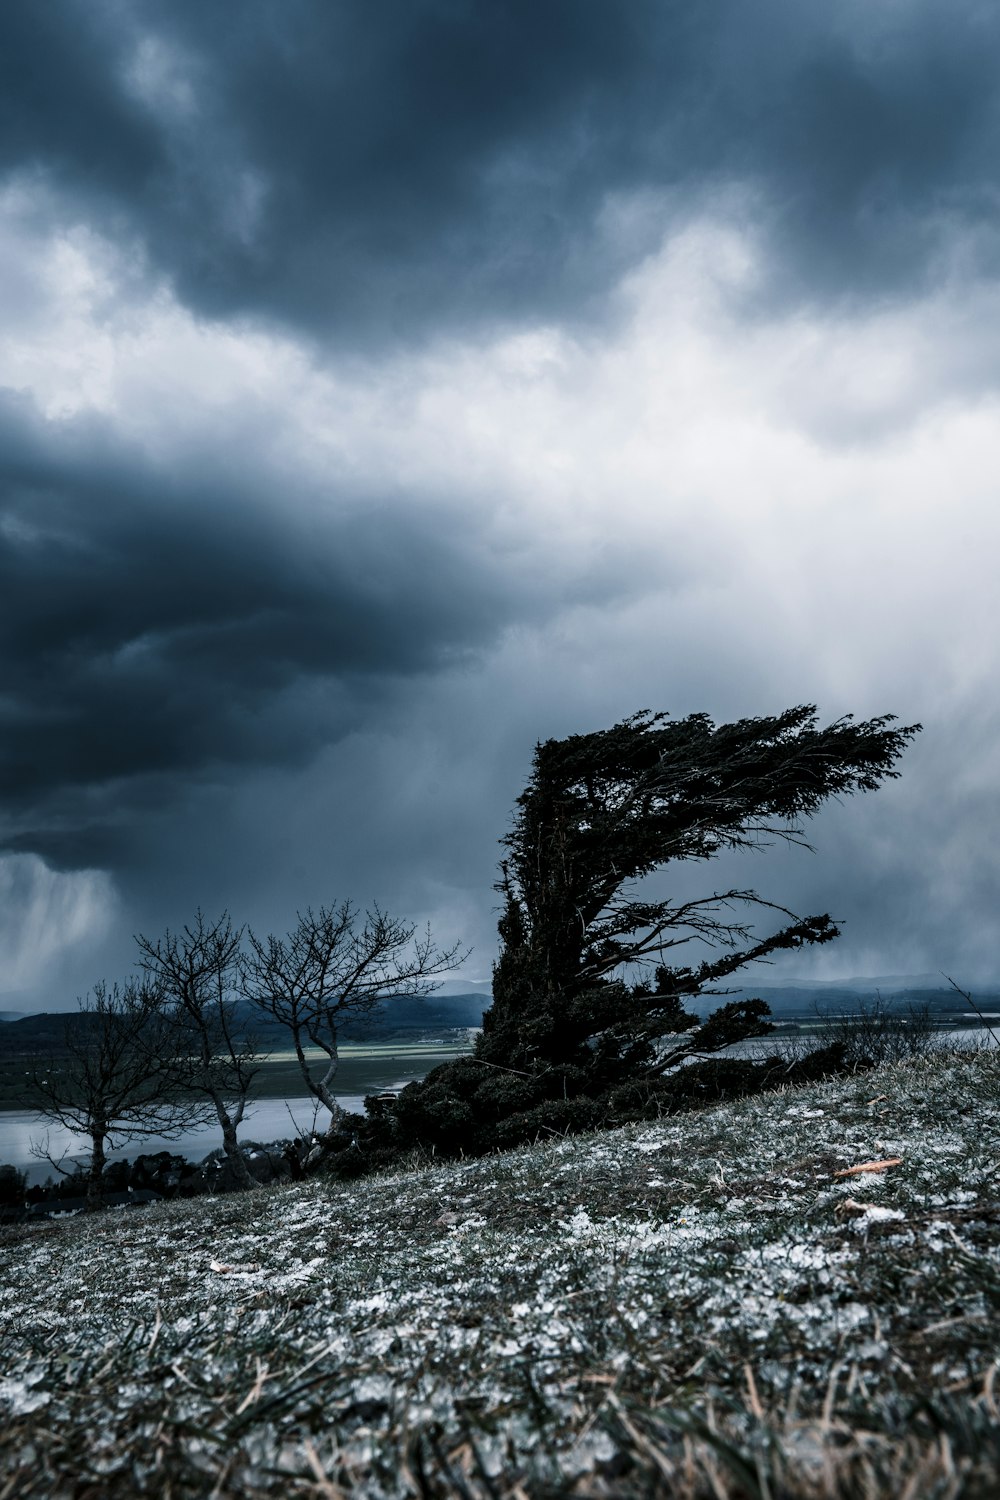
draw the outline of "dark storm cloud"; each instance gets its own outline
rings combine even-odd
[[[106,924],[127,963],[130,929],[185,920],[198,902],[270,924],[312,900],[376,898],[477,944],[481,977],[492,953],[494,861],[536,738],[602,727],[645,704],[730,719],[818,697],[829,717],[848,709],[931,721],[935,704],[958,702],[954,661],[975,685],[990,591],[990,441],[965,439],[842,475],[835,462],[865,422],[919,407],[922,380],[948,396],[994,374],[988,296],[902,336],[875,319],[863,340],[853,313],[916,294],[1000,265],[995,207],[1000,169],[1000,10],[971,1],[511,0],[11,0],[0,8],[0,191],[10,222],[4,379],[33,395],[0,403],[0,857],[19,953],[38,930],[58,936]],[[952,879],[971,847],[990,857],[987,801],[956,805],[954,843],[920,812],[955,782],[955,712],[934,765],[907,758],[913,805],[820,846],[814,877],[788,865],[750,878],[797,910],[830,909],[876,953],[901,932],[916,951],[985,953],[994,931],[987,878]],[[656,280],[670,312],[637,286],[638,324],[605,352],[597,339],[472,340],[415,357],[406,340],[605,315],[622,274],[705,213],[710,220]],[[710,282],[731,238],[748,251],[757,277],[700,341],[695,247]],[[811,302],[835,306],[813,345],[741,339],[737,315]],[[959,503],[950,532],[930,526],[935,489]],[[996,736],[992,720],[973,759],[989,791]],[[922,914],[931,907],[953,918],[953,946]],[[940,594],[922,553],[963,586]]]
[[[80,1],[57,7],[15,4],[2,9],[2,161],[50,183],[72,212],[139,236],[153,265],[170,274],[187,302],[217,315],[244,312],[275,316],[346,337],[404,335],[449,320],[570,314],[590,307],[625,267],[715,194],[736,187],[750,191],[743,207],[770,237],[770,291],[786,296],[872,295],[915,284],[960,243],[990,263],[996,249],[994,202],[1000,164],[999,13],[970,1],[804,6],[796,0],[607,3],[603,0],[381,0],[246,0],[237,6],[173,0],[136,7]],[[616,198],[645,194],[645,209],[612,228],[605,213]]]
[[[9,400],[0,409],[0,764],[8,848],[30,849],[72,865],[105,855],[116,799],[133,794],[164,798],[169,785],[228,765],[297,763],[351,726],[378,685],[437,668],[492,639],[518,603],[517,585],[499,582],[471,535],[434,520],[433,502],[425,500],[420,517],[397,497],[374,496],[339,507],[335,494],[311,507],[290,481],[280,504],[261,505],[252,453],[226,489],[219,477],[199,477],[192,456],[178,452],[169,473],[110,442],[99,426],[69,423],[69,432],[33,418],[23,403]]]

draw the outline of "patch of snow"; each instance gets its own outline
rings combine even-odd
[[[870,1222],[882,1222],[906,1219],[903,1210],[875,1205],[867,1205],[861,1218]]]
[[[0,1401],[8,1405],[13,1415],[17,1416],[29,1414],[48,1405],[52,1398],[49,1393],[31,1389],[32,1385],[37,1382],[29,1379],[0,1379]],[[39,1373],[37,1380],[43,1378]]]

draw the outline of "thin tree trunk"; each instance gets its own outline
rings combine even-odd
[[[241,1188],[250,1189],[256,1185],[238,1141],[236,1131],[231,1123],[225,1123],[223,1127],[223,1143],[226,1156],[235,1177]]]
[[[223,1135],[223,1147],[234,1177],[242,1189],[252,1189],[256,1184],[238,1141],[236,1124],[231,1116],[221,1095],[213,1091],[212,1099]]]
[[[316,1098],[330,1114],[330,1119],[325,1132],[326,1136],[332,1136],[339,1130],[344,1111],[335,1097],[331,1092],[325,1079],[314,1082],[309,1081],[310,1090]]]
[[[105,1144],[105,1131],[103,1125],[95,1125],[91,1132],[92,1151],[87,1185],[86,1204],[86,1211],[91,1212],[98,1210],[101,1206],[103,1173],[106,1161]]]
[[[327,1051],[328,1065],[322,1079],[313,1079],[302,1041],[302,1025],[293,1022],[290,1027],[293,1043],[301,1074],[307,1090],[329,1113],[330,1119],[325,1132],[325,1136],[332,1136],[339,1128],[343,1111],[329,1087],[339,1067],[339,1057],[336,1051]],[[322,1047],[317,1041],[316,1045]]]

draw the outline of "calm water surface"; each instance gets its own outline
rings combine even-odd
[[[57,1160],[65,1152],[64,1168],[77,1161],[84,1165],[88,1157],[88,1143],[73,1133],[48,1123],[34,1111],[2,1111],[0,1115],[0,1163],[7,1163],[27,1172],[29,1183],[40,1183],[54,1174],[51,1164],[32,1155],[32,1143],[43,1144],[48,1137],[47,1153]],[[307,1134],[312,1129],[314,1100],[307,1097],[259,1100],[250,1106],[239,1132],[241,1141],[268,1142]],[[151,1135],[107,1154],[110,1162],[166,1150],[197,1162],[223,1143],[218,1125],[192,1129],[173,1140]],[[363,1113],[363,1095],[341,1095],[339,1101],[345,1110]],[[327,1116],[323,1111],[320,1122],[321,1127]]]
[[[81,1137],[44,1121],[35,1111],[0,1111],[0,1161],[27,1172],[29,1183],[42,1182],[54,1172],[49,1163],[32,1155],[32,1143],[43,1144],[48,1137],[48,1153],[57,1159],[65,1152],[64,1167],[74,1160],[87,1161],[87,1144]],[[250,1107],[240,1130],[241,1141],[272,1142],[308,1133],[313,1126],[313,1099],[299,1096],[255,1101]],[[139,1155],[168,1150],[197,1162],[223,1143],[217,1124],[196,1128],[172,1140],[151,1135],[108,1154],[108,1160],[133,1159]],[[952,1028],[937,1034],[940,1041],[950,1045],[991,1046],[997,1043],[987,1030],[977,1028]],[[736,1044],[726,1051],[732,1056],[759,1056],[787,1045],[791,1039],[788,1033]],[[340,1095],[339,1101],[345,1110],[363,1113],[363,1095]],[[816,1045],[815,1038],[802,1038],[810,1046]],[[391,1085],[400,1089],[408,1078]],[[327,1118],[323,1111],[320,1124]]]

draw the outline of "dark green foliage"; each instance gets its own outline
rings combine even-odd
[[[582,1092],[583,1076],[576,1080],[576,1091],[570,1092],[568,1076],[552,1074],[532,1077],[489,1068],[467,1057],[440,1066],[420,1082],[407,1086],[392,1106],[375,1115],[381,1140],[420,1145],[426,1150],[445,1155],[476,1155],[533,1141],[547,1135],[594,1128],[606,1122],[607,1106]]]
[[[874,790],[887,778],[918,725],[894,729],[891,715],[856,724],[849,717],[820,729],[812,706],[716,727],[704,713],[674,722],[662,714],[639,713],[606,730],[537,745],[531,777],[519,800],[501,868],[500,955],[494,971],[493,996],[473,1058],[445,1065],[406,1090],[371,1122],[378,1136],[447,1153],[478,1151],[535,1135],[754,1091],[775,1081],[784,1063],[682,1062],[770,1031],[767,1006],[758,999],[725,1004],[704,1022],[684,1008],[685,1000],[709,992],[748,963],[835,938],[839,931],[828,914],[798,916],[742,888],[691,899],[653,899],[643,880],[674,862],[704,861],[726,850],[758,848],[776,839],[804,843],[799,823],[832,796]],[[751,908],[778,914],[784,925],[759,939],[739,913]],[[711,950],[701,962],[671,966],[672,951],[695,941]]]
[[[675,1030],[680,997],[699,995],[752,960],[834,938],[838,931],[828,915],[796,917],[764,940],[752,942],[749,927],[731,914],[740,905],[768,906],[753,891],[731,890],[688,901],[646,899],[637,882],[673,861],[705,860],[726,849],[757,847],[773,838],[802,841],[796,819],[813,814],[827,797],[874,789],[887,776],[917,726],[896,730],[888,716],[857,725],[847,718],[820,730],[812,706],[718,727],[703,713],[672,723],[662,714],[639,713],[608,730],[538,745],[530,783],[521,795],[502,870],[501,954],[495,971],[494,1004],[486,1016],[478,1056],[502,1065],[531,1068],[583,1058],[600,1036],[603,1065],[617,1065],[620,1077],[657,1064],[657,1039]],[[695,939],[723,950],[699,965],[667,968],[667,952]],[[620,982],[623,966],[657,961],[656,985],[627,988]]]
[[[418,1144],[448,1154],[479,1150],[479,1132],[483,1115],[477,1097],[479,1087],[486,1084],[485,1070],[470,1059],[459,1059],[432,1070],[422,1082],[410,1085],[401,1092],[389,1119],[394,1136],[408,1144]]]
[[[19,1206],[23,1202],[27,1179],[26,1174],[9,1164],[0,1164],[0,1208]]]
[[[611,1116],[616,1124],[637,1119],[652,1119],[727,1099],[748,1096],[778,1087],[796,1086],[821,1080],[844,1070],[844,1048],[832,1046],[817,1050],[790,1064],[778,1055],[755,1061],[731,1058],[712,1058],[680,1068],[666,1077],[648,1077],[624,1084],[612,1091],[608,1101]]]
[[[341,1180],[351,1180],[365,1176],[384,1168],[398,1167],[398,1154],[392,1147],[379,1147],[363,1149],[358,1145],[354,1144],[332,1152],[325,1156],[322,1166],[322,1172]]]
[[[498,1123],[493,1134],[494,1149],[502,1150],[534,1143],[554,1135],[566,1135],[605,1127],[618,1122],[611,1115],[603,1101],[584,1097],[566,1099],[552,1099],[544,1101],[533,1108],[510,1115]]]

